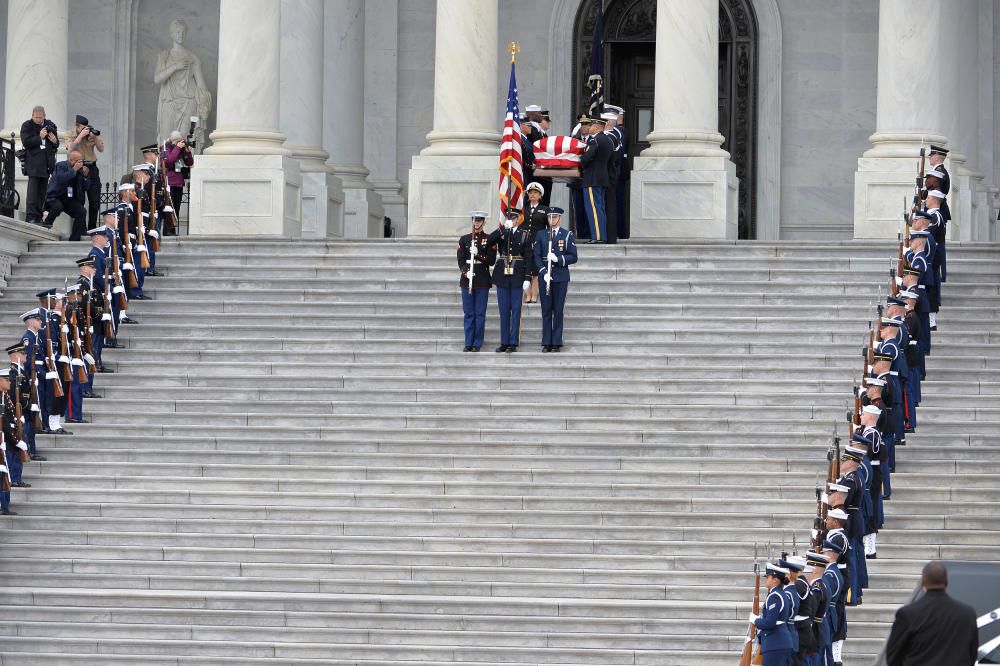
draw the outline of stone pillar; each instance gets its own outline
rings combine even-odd
[[[876,131],[869,139],[872,147],[859,158],[855,181],[854,214],[854,238],[891,238],[897,236],[904,201],[912,198],[920,148],[932,144],[947,144],[946,128],[951,121],[946,118],[953,105],[944,94],[928,93],[930,82],[958,81],[958,48],[945,37],[952,5],[929,0],[881,0],[879,6],[879,38],[876,113]]]
[[[301,184],[298,164],[283,145],[285,138],[279,131],[280,113],[280,64],[281,4],[268,0],[221,0],[220,10],[217,127],[210,135],[213,144],[195,159],[191,182],[190,231],[191,235],[299,235],[301,230],[300,194]]]
[[[370,170],[369,181],[381,199],[385,215],[391,218],[395,237],[407,236],[406,202],[398,176],[397,150],[398,70],[398,0],[365,0],[365,139],[364,151],[365,163]]]
[[[719,8],[716,0],[657,0],[656,47],[656,82],[654,104],[654,127],[649,136],[650,146],[635,159],[632,175],[632,194],[631,225],[633,237],[669,237],[735,239],[738,233],[737,214],[738,181],[729,154],[720,148],[724,138],[718,131],[718,52]]]
[[[301,200],[302,236],[310,239],[343,236],[343,191],[340,181],[326,162],[330,155],[323,147],[323,80],[324,0],[281,0],[281,34],[295,37],[280,39],[280,66],[280,128],[287,138],[285,146],[298,162],[302,180]]]
[[[430,145],[414,158],[409,176],[408,226],[410,235],[456,235],[467,226],[469,210],[481,209],[499,215],[499,144],[503,118],[503,100],[498,98],[499,83],[498,0],[437,0],[435,37],[434,128],[426,137]]]
[[[325,145],[331,156],[330,163],[343,185],[344,197],[344,236],[348,238],[382,237],[383,211],[380,199],[367,178],[369,171],[364,165],[365,127],[364,123],[365,97],[364,73],[365,37],[365,2],[361,0],[327,0],[325,23],[327,34],[325,45],[326,76],[330,84],[324,90]]]
[[[68,74],[69,14],[68,0],[9,0],[8,5],[3,134],[7,139],[13,133],[19,137],[21,123],[30,118],[32,108],[37,105],[44,105],[48,118],[57,125],[60,135],[64,136],[72,123],[67,114]],[[22,201],[18,214],[19,219],[24,219],[26,179],[21,174],[20,168],[15,166],[17,185]],[[69,227],[65,216],[61,216],[56,225]],[[60,151],[65,151],[65,144],[61,143]]]

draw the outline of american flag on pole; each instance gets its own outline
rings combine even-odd
[[[506,215],[508,208],[523,209],[523,196],[524,184],[522,154],[522,135],[520,129],[520,115],[517,93],[514,56],[512,52],[511,68],[505,120],[503,129],[500,153],[500,172],[499,191],[501,212]]]

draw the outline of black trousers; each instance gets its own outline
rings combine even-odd
[[[88,220],[87,229],[95,228],[98,224],[98,214],[100,209],[101,197],[101,181],[98,166],[95,164],[89,168],[89,186],[86,192],[86,196],[88,213]]]
[[[47,177],[35,177],[29,176],[27,185],[26,196],[26,221],[41,223],[43,215],[43,210],[48,179]]]
[[[45,221],[46,225],[51,225],[60,214],[65,212],[73,218],[73,223],[70,236],[68,240],[72,241],[76,241],[80,240],[87,229],[87,211],[78,199],[66,197],[65,195],[57,199],[48,201],[49,211]]]
[[[177,227],[171,229],[167,223],[161,231],[161,233],[169,232],[170,235],[176,235],[179,233],[180,217],[180,212],[184,190],[183,186],[179,187],[170,187],[170,194],[174,211],[174,218],[177,224]]]
[[[606,228],[606,244],[616,244],[618,239],[618,215],[617,192],[617,181],[605,189],[605,204],[607,221]]]

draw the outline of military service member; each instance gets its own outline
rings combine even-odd
[[[563,330],[564,310],[570,278],[569,266],[577,262],[577,250],[573,233],[560,227],[563,209],[556,207],[549,209],[548,220],[548,228],[538,233],[534,243],[534,262],[544,286],[540,288],[542,319],[542,338],[543,352],[559,352],[563,344]]]
[[[478,352],[482,346],[485,332],[485,322],[491,283],[489,269],[495,258],[488,244],[488,235],[483,231],[487,213],[475,210],[471,215],[473,223],[473,232],[460,237],[457,250],[457,258],[460,275],[460,287],[464,316],[465,346],[463,352]]]
[[[501,343],[495,352],[502,353],[516,352],[520,341],[520,326],[523,296],[529,289],[531,272],[530,268],[532,245],[523,226],[514,224],[520,216],[521,211],[511,208],[508,212],[507,218],[499,228],[491,233],[488,240],[488,247],[495,257],[495,262],[492,279],[497,291]]]

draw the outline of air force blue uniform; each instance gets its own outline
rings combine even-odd
[[[560,347],[563,343],[563,317],[570,276],[569,266],[577,262],[577,252],[576,243],[572,232],[558,226],[554,231],[547,229],[538,232],[534,245],[534,260],[541,281],[540,295],[543,323],[542,345],[548,347]],[[551,250],[557,259],[552,265],[551,280],[546,289],[545,279],[548,271],[547,257],[551,235]]]

